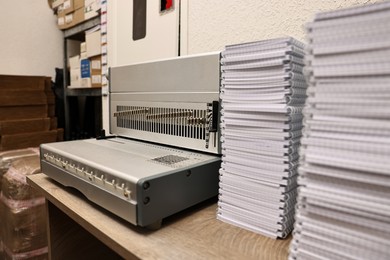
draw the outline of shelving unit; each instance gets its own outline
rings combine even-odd
[[[65,140],[83,139],[85,138],[96,137],[102,127],[102,102],[101,97],[102,95],[101,88],[88,88],[72,89],[68,88],[70,80],[69,79],[69,72],[67,67],[68,59],[68,51],[67,44],[69,40],[85,41],[85,31],[97,25],[100,25],[100,15],[71,28],[64,30],[64,78],[63,82],[64,94],[64,107],[65,127],[64,136]]]
[[[88,96],[97,97],[101,97],[101,89],[99,88],[94,88],[76,89],[71,89],[67,88],[66,90],[68,98],[70,96]]]

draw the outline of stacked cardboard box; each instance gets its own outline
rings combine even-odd
[[[90,69],[91,87],[101,87],[102,80],[101,73],[102,75],[101,49],[102,51],[101,42],[101,30],[99,25],[85,32],[86,46],[86,55],[90,62]]]
[[[85,20],[87,20],[96,16],[99,15],[99,12],[98,12],[101,7],[101,0],[85,0],[84,5],[85,6],[84,10],[84,14]]]
[[[74,26],[99,15],[100,4],[100,0],[49,0],[49,4],[53,10],[57,13],[57,22],[58,26],[61,30],[70,28]]]
[[[80,55],[76,55],[69,58],[69,62],[70,80],[70,86],[68,87],[74,88],[81,85],[81,79],[80,60]]]
[[[42,143],[53,142],[63,139],[63,129],[57,129],[57,119],[55,116],[55,97],[51,89],[51,79],[47,77],[33,76],[22,76],[0,75],[0,151],[25,148],[28,147],[37,147]]]
[[[102,86],[102,68],[101,55],[100,34],[100,30],[93,30],[93,33],[86,33],[86,42],[82,42],[80,45],[80,54],[70,57],[69,61],[70,79],[70,83],[69,88],[98,88]],[[90,38],[91,34],[94,35]]]
[[[66,29],[74,26],[84,21],[84,0],[65,0],[60,4],[52,5],[55,10],[56,10],[57,14],[57,22],[59,29]]]

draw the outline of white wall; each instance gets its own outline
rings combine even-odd
[[[18,1],[0,0],[0,74],[25,75],[50,76],[54,79],[55,73],[55,67],[63,68],[63,46],[62,33],[56,26],[56,18],[49,6],[47,1],[43,0],[22,0]]]
[[[271,38],[286,36],[291,36],[297,38],[298,40],[305,41],[305,34],[304,25],[308,22],[312,21],[315,13],[322,11],[333,10],[363,4],[378,2],[374,0],[267,0],[253,0],[247,1],[225,0],[186,0],[184,5],[188,12],[188,19],[184,21],[184,30],[188,32],[187,39],[183,40],[182,50],[188,54],[192,54],[211,51],[222,50],[225,45]]]

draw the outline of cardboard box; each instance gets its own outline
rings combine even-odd
[[[51,119],[49,118],[32,118],[34,119],[30,119],[12,120],[0,121],[0,136],[3,135],[15,134],[32,132],[47,131],[50,129],[51,123]]]
[[[57,117],[52,117],[48,120],[50,120],[50,126],[49,130],[53,130],[58,128],[58,121]]]
[[[46,78],[45,83],[45,92],[44,90],[47,99],[47,103],[48,105],[53,104],[54,106],[56,98],[56,97],[54,93],[53,86],[53,81],[52,83],[51,78]]]
[[[82,59],[80,63],[81,65],[80,69],[77,72],[73,70],[71,70],[71,86],[70,84],[69,88],[82,88],[101,87],[102,85],[101,66],[102,66],[101,61],[101,56],[99,55],[100,56],[96,56],[89,59]],[[80,73],[79,81],[77,82],[76,83],[76,79],[74,75],[77,75],[77,73]],[[72,81],[74,79],[75,82]]]
[[[65,22],[65,15],[62,11],[62,13],[58,13],[57,18],[57,25],[59,29],[63,29],[67,28],[67,26]]]
[[[77,69],[71,69],[70,72],[70,88],[80,87],[81,85],[81,69],[79,68],[75,68]]]
[[[80,83],[79,81],[78,85],[71,85],[67,87],[70,89],[76,89],[87,88],[91,88],[91,78],[80,78]]]
[[[70,28],[84,21],[84,9],[82,8],[80,8],[71,13],[64,15],[64,22],[62,25],[62,19],[60,14],[58,17],[58,28],[61,29],[61,30]],[[60,24],[61,22],[61,26]]]
[[[11,106],[15,106],[38,105],[42,105],[47,104],[47,97],[44,91],[39,91],[23,90],[25,91],[17,90],[4,90],[0,89],[0,109],[2,109],[2,107]]]
[[[4,91],[9,90],[31,90],[29,91],[35,90],[33,91],[40,90],[45,90],[46,88],[46,81],[48,80],[52,80],[48,77],[36,76],[29,76],[7,75],[0,75],[0,89]]]
[[[70,69],[75,69],[80,68],[80,55],[76,55],[71,57],[70,57],[68,61],[69,61],[69,65]]]
[[[85,52],[81,52],[80,55],[80,60],[89,58],[87,56],[86,50]]]
[[[84,7],[85,1],[83,0],[73,0],[73,4],[74,10],[83,9],[84,9]]]
[[[47,104],[50,105],[55,105],[55,95],[53,94],[46,94],[47,98]]]
[[[66,19],[65,21],[67,15],[63,12],[57,14],[57,25],[59,29],[64,29],[68,28],[68,24],[66,23]],[[68,14],[68,20],[70,15],[71,16],[72,15]],[[73,18],[72,16],[71,18]]]
[[[90,88],[92,87],[91,78],[89,77],[87,78],[81,78],[81,87],[84,88]]]
[[[21,106],[12,106],[2,107],[0,110],[0,120],[14,120],[21,119],[40,118],[44,118],[48,117],[48,107],[45,103],[45,105],[41,105]]]
[[[62,5],[63,12],[66,14],[73,12],[76,10],[83,8],[84,8],[84,0],[65,0],[63,4]],[[59,10],[58,8],[57,12],[57,14]],[[60,5],[59,8],[61,7]]]
[[[102,64],[101,59],[101,55],[99,55],[97,56],[92,57],[88,60],[90,60],[91,66],[90,65],[92,74],[97,74],[95,73],[101,74]]]
[[[86,33],[86,43],[87,53],[87,57],[91,57],[96,56],[101,54],[101,31],[99,30],[97,30],[90,33]]]
[[[92,74],[91,77],[91,87],[94,88],[98,88],[102,86],[102,76],[101,74],[95,75]]]
[[[62,4],[58,6],[57,11],[57,15],[64,15],[65,14],[64,11],[64,5]]]
[[[10,150],[17,149],[32,147],[38,147],[40,144],[45,143],[56,142],[58,134],[56,130],[51,130],[49,131],[45,131],[29,133],[25,133],[8,135],[3,135],[1,139],[0,146],[0,151]]]
[[[75,9],[74,10],[73,0],[65,0],[62,6],[63,6],[63,12],[66,14],[68,14],[74,11]]]
[[[73,20],[73,13],[68,13],[70,14],[66,14],[65,17],[65,24],[71,24]]]
[[[97,56],[95,56],[90,58],[91,66],[91,87],[101,87],[102,85],[102,77],[101,72],[102,68],[101,55]]]
[[[49,90],[45,91],[45,92],[47,100],[47,104],[49,105],[50,104],[55,104],[55,97],[56,99],[55,95],[52,90]]]
[[[87,20],[99,15],[99,12],[97,12],[101,9],[101,5],[100,0],[85,0],[84,6],[85,14],[84,13],[85,20]]]
[[[86,52],[86,42],[81,42],[80,45],[80,53]]]
[[[45,77],[44,80],[44,87],[45,93],[49,92],[53,93],[52,84],[53,83],[50,77]]]
[[[59,6],[64,3],[64,0],[51,0],[51,5],[52,9],[55,9]]]
[[[73,20],[71,24],[71,28],[72,27],[84,21],[84,8],[80,8],[76,10],[73,13]]]
[[[48,107],[48,111],[47,113],[49,118],[50,117],[54,117],[55,115],[55,106],[54,104],[50,104],[46,106]]]

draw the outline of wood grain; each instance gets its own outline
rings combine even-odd
[[[216,200],[207,201],[163,220],[163,224],[160,229],[153,231],[133,226],[89,201],[80,193],[73,189],[64,187],[42,174],[28,176],[28,181],[32,186],[41,191],[51,204],[60,210],[48,218],[58,225],[62,223],[50,218],[59,218],[60,212],[64,213],[78,225],[95,237],[125,259],[252,259],[288,259],[288,249],[291,237],[284,240],[276,240],[265,237],[222,222],[216,219]],[[63,232],[50,232],[51,245],[56,244],[56,251],[60,250],[58,240],[64,241]],[[84,243],[87,241],[78,241],[74,238],[72,243]]]
[[[82,259],[108,259],[112,260],[117,259],[122,259],[122,258],[80,226],[68,216],[61,211],[50,202],[47,200],[46,207],[47,205],[48,216],[50,216],[50,221],[48,224],[48,234],[50,250],[49,255],[50,259],[79,259],[82,255]],[[50,238],[56,238],[51,241]]]

